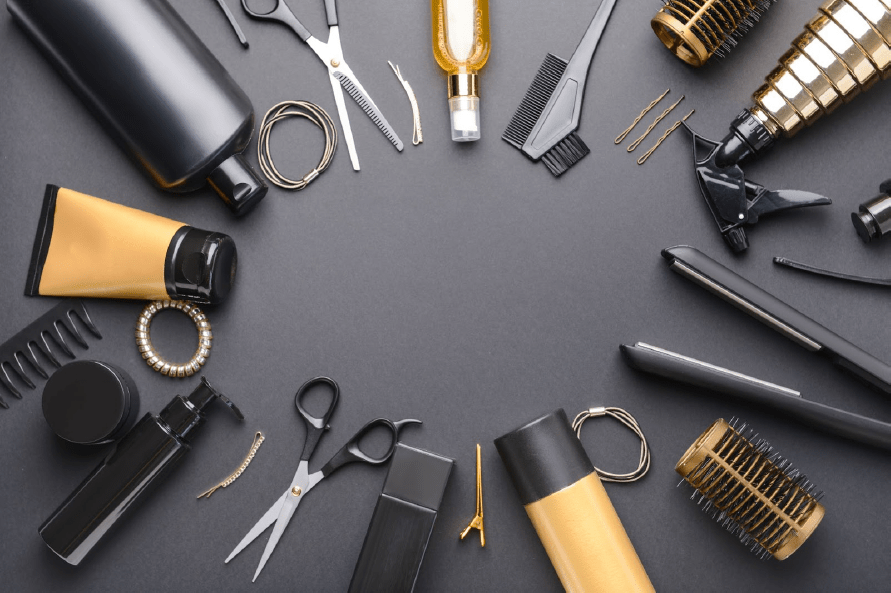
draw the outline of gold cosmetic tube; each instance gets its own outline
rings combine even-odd
[[[654,592],[653,587],[590,460],[581,444],[572,432],[566,413],[561,409],[533,421],[495,440],[495,444],[537,533],[565,590],[574,593]]]
[[[227,235],[194,228],[182,223],[56,186],[48,185],[37,231],[27,281],[25,295],[143,299],[180,299],[215,304],[225,299],[234,280],[237,258],[234,241]]]

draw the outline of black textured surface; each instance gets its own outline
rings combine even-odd
[[[0,570],[4,590],[40,590],[345,591],[387,471],[354,464],[321,483],[301,505],[256,585],[249,584],[264,546],[254,544],[226,566],[222,560],[286,487],[296,468],[305,429],[292,404],[302,382],[323,373],[340,382],[343,400],[317,455],[323,461],[371,417],[420,418],[425,425],[405,433],[404,442],[457,459],[417,583],[419,591],[558,591],[560,584],[490,441],[546,410],[563,406],[569,415],[593,405],[618,405],[636,415],[653,449],[653,467],[643,481],[605,487],[655,587],[660,591],[883,591],[889,582],[888,455],[811,430],[758,408],[641,375],[623,364],[617,345],[641,340],[804,392],[817,401],[890,421],[889,401],[666,268],[660,249],[689,243],[872,354],[889,361],[888,290],[833,282],[776,269],[770,258],[782,255],[828,268],[882,276],[891,259],[891,240],[862,244],[848,217],[889,175],[891,82],[884,81],[745,169],[748,177],[769,187],[814,191],[833,198],[833,206],[777,215],[751,229],[752,247],[733,257],[718,233],[695,184],[689,139],[681,128],[641,167],[635,161],[659,136],[652,136],[632,155],[612,140],[666,86],[695,113],[687,123],[708,137],[720,137],[820,5],[818,0],[778,3],[727,59],[693,71],[668,52],[648,27],[659,2],[618,3],[592,66],[580,125],[592,153],[558,180],[499,139],[546,53],[570,56],[596,8],[591,3],[491,2],[493,55],[481,76],[482,140],[467,147],[450,141],[445,77],[432,58],[429,2],[340,2],[339,15],[345,58],[403,139],[411,134],[411,108],[386,59],[398,64],[419,98],[425,141],[398,154],[356,105],[346,99],[363,171],[354,173],[342,144],[330,168],[303,193],[273,189],[252,213],[236,220],[209,188],[192,195],[165,195],[134,167],[6,14],[0,14],[0,173],[1,341],[52,307],[55,299],[22,296],[45,184],[53,183],[232,236],[239,248],[239,276],[226,304],[205,308],[216,336],[205,374],[247,415],[244,424],[217,410],[176,472],[81,567],[69,567],[45,547],[35,530],[99,461],[105,451],[71,449],[52,435],[41,416],[39,391],[27,391],[0,413],[0,533],[4,534]],[[672,468],[687,447],[716,417],[744,417],[825,491],[826,518],[806,544],[786,562],[761,562],[692,504]],[[236,0],[227,0],[251,44],[246,52],[213,2],[172,2],[249,95],[259,116],[282,99],[310,99],[337,117],[324,66],[289,30],[245,18]],[[176,393],[189,394],[199,380],[173,381],[150,370],[137,353],[132,332],[143,302],[89,302],[90,312],[105,338],[76,355],[114,363],[132,374],[146,410],[159,411]],[[637,465],[639,443],[618,422],[586,422],[583,441],[595,466],[620,473]],[[304,172],[315,164],[323,139],[311,124],[293,120],[276,127],[271,146],[281,171]],[[173,314],[154,320],[154,343],[172,360],[188,360],[196,341],[193,324]],[[481,442],[487,545],[457,539],[474,512],[475,444]],[[232,471],[243,458],[257,429],[268,438],[240,480],[204,501],[194,497]],[[289,0],[313,32],[325,36],[323,2]]]

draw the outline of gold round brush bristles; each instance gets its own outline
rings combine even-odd
[[[664,5],[652,20],[651,25],[657,36],[674,54],[687,63],[700,68],[713,54],[723,58],[736,45],[738,40],[752,27],[775,0],[663,0]]]
[[[818,501],[822,494],[814,491],[814,486],[787,461],[773,452],[771,446],[743,424],[737,428],[735,421],[727,422],[720,418],[700,436],[677,463],[676,470],[696,491],[693,495],[702,507],[761,558],[771,555],[781,561],[795,552],[817,527],[824,515],[824,507]]]

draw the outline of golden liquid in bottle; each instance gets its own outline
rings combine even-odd
[[[485,65],[490,52],[488,0],[432,0],[432,42],[434,56],[437,62],[448,74],[449,103],[452,123],[452,139],[456,141],[472,141],[480,139],[479,112],[479,93],[478,72]]]

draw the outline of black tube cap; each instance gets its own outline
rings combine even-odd
[[[133,424],[139,410],[139,397],[137,388],[130,377],[121,369],[103,362],[87,360],[72,362],[64,366],[51,376],[45,386],[42,398],[43,415],[53,432],[66,441],[77,444],[104,444],[123,436]]]
[[[595,471],[594,467],[582,445],[571,429],[569,421],[563,409],[558,409],[496,439],[494,443],[521,499],[524,506],[540,500],[573,484]]]
[[[208,177],[209,182],[226,204],[229,209],[237,216],[244,215],[260,202],[269,190],[267,186],[241,154],[235,154],[221,163]]]
[[[234,283],[237,267],[237,251],[234,240],[226,234],[207,231],[186,226],[181,228],[172,240],[165,263],[165,285],[170,298],[187,300],[199,303],[218,304],[226,299]]]

